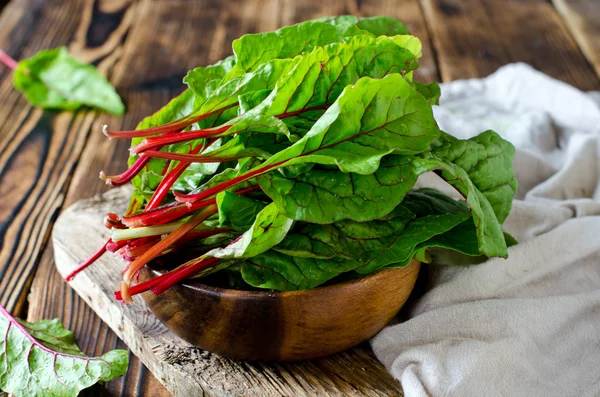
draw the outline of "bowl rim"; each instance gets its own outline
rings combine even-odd
[[[210,295],[217,295],[221,297],[229,296],[234,297],[269,298],[304,295],[310,292],[328,292],[360,284],[372,279],[381,277],[383,273],[405,271],[410,267],[415,267],[418,272],[422,263],[418,260],[413,258],[406,266],[393,268],[384,268],[357,278],[340,283],[307,289],[290,291],[277,291],[273,292],[261,291],[250,291],[233,289],[209,286],[198,281],[180,283],[173,287],[181,287]],[[146,265],[145,268],[155,277],[163,273]]]

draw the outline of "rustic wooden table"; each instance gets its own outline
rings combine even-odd
[[[130,1],[124,0],[0,0],[0,47],[16,58],[26,57],[41,49],[65,45],[82,60],[96,63],[116,86],[128,105],[128,112],[123,118],[111,117],[93,112],[53,113],[31,108],[20,94],[13,89],[10,70],[0,67],[0,302],[16,315],[32,320],[58,317],[74,332],[81,347],[87,354],[99,354],[106,350],[124,346],[108,328],[64,282],[54,268],[52,244],[48,243],[53,222],[62,209],[78,200],[107,190],[97,177],[100,168],[110,174],[125,170],[128,142],[110,142],[100,133],[99,124],[107,123],[114,127],[131,128],[143,117],[156,110],[183,88],[181,79],[189,68],[213,62],[229,54],[231,41],[244,33],[273,30],[281,26],[320,16],[343,14],[392,16],[402,21],[423,41],[424,55],[418,78],[423,81],[444,81],[488,75],[504,64],[517,61],[526,62],[548,74],[584,90],[600,90],[600,0],[588,0],[277,0]],[[85,395],[136,395],[165,396],[169,394],[133,355],[126,377],[88,390]],[[331,375],[333,385],[349,381]]]

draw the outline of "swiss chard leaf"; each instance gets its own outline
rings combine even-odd
[[[469,210],[465,204],[445,197],[433,195],[423,192],[412,192],[389,214],[381,218],[367,222],[360,222],[345,220],[328,225],[308,224],[297,232],[291,233],[274,250],[293,256],[327,259],[339,257],[358,262],[357,271],[367,273],[396,262],[403,262],[412,259],[415,247],[437,235],[447,232],[470,217]]]
[[[392,74],[382,79],[361,78],[354,85],[346,87],[337,100],[314,125],[304,137],[290,147],[272,156],[261,167],[268,169],[306,163],[334,165],[344,172],[353,172],[361,174],[370,174],[376,171],[382,157],[390,153],[405,154],[418,153],[427,149],[430,143],[439,136],[440,132],[433,117],[430,104],[415,89],[398,74]]]
[[[97,108],[118,115],[125,113],[125,107],[121,99],[107,79],[99,73],[94,66],[83,63],[70,55],[65,47],[40,51],[32,57],[19,62],[14,72],[13,80],[15,88],[23,93],[31,104],[40,108],[72,110],[85,106]]]
[[[282,214],[272,202],[260,211],[251,227],[237,239],[227,246],[209,251],[205,256],[226,259],[236,259],[253,257],[262,253],[268,250],[282,241],[285,237],[293,224],[293,220]]]
[[[216,200],[218,208],[220,226],[227,225],[232,227],[236,230],[246,231],[252,226],[257,216],[266,205],[265,203],[245,196],[226,191],[218,194]]]
[[[391,212],[401,201],[417,180],[417,176],[408,156],[392,155],[383,158],[379,167],[373,174],[363,175],[355,173],[347,173],[336,170],[320,170],[314,169],[309,172],[287,178],[276,172],[264,174],[258,178],[259,186],[276,204],[280,210],[292,219],[314,223],[325,224],[347,219],[363,222],[379,218]]]
[[[449,161],[439,158],[429,152],[418,158],[414,158],[413,163],[417,169],[423,173],[428,171],[441,170],[441,176],[450,184],[455,187],[467,198],[467,202],[473,215],[473,220],[476,228],[478,239],[480,252],[490,257],[496,256],[507,257],[507,247],[502,230],[501,225],[497,219],[492,206],[483,193],[479,191],[470,179],[466,171],[460,167]]]
[[[198,67],[188,72],[182,81],[193,91],[195,98],[195,104],[198,105],[202,103],[207,97],[211,95],[214,89],[228,73],[232,70],[235,65],[235,58],[232,56],[207,67]]]
[[[432,152],[435,156],[450,162],[465,170],[473,184],[488,200],[497,218],[498,222],[503,223],[511,209],[512,201],[517,189],[517,180],[513,170],[512,163],[515,151],[514,146],[509,142],[503,139],[493,131],[489,130],[467,140],[461,140],[444,133],[432,145]]]
[[[346,24],[348,23],[357,25],[361,29],[371,33],[376,36],[386,35],[387,36],[391,36],[409,34],[409,32],[404,24],[392,18],[383,16],[378,16],[362,18],[349,15],[344,16],[326,17],[315,19],[316,22],[323,22],[335,25]]]
[[[13,318],[4,308],[0,307],[0,334],[5,335],[0,344],[0,389],[19,397],[44,396],[77,396],[81,390],[89,387],[98,382],[109,381],[125,374],[128,364],[128,353],[123,350],[114,350],[100,357],[86,357],[74,343],[73,334],[62,326],[58,319],[39,321],[35,323],[29,323]]]
[[[376,39],[366,36],[359,36],[350,38],[340,43],[335,43],[322,47],[318,47],[308,54],[297,58],[297,63],[289,73],[282,77],[274,91],[257,107],[253,111],[274,116],[285,114],[295,113],[299,111],[333,103],[347,86],[352,84],[362,77],[381,78],[389,74],[396,73],[404,74],[418,67],[417,59],[412,52],[398,45],[393,38],[383,37]]]
[[[309,21],[279,29],[273,32],[245,35],[233,41],[232,48],[237,61],[237,68],[243,72],[252,71],[259,65],[270,60],[292,58],[303,53],[310,52],[313,48],[341,41],[343,38],[367,34],[371,34],[350,23],[343,23],[334,25],[327,23],[315,21]]]

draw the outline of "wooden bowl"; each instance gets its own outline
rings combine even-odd
[[[317,358],[345,350],[367,340],[378,332],[396,315],[411,293],[419,271],[420,263],[414,259],[409,265],[403,268],[383,270],[355,280],[309,290],[276,293],[215,288],[196,282],[176,286],[157,296],[148,291],[142,295],[151,310],[171,331],[183,339],[203,349],[239,360],[257,361],[293,361]],[[146,268],[142,271],[140,279],[144,281],[160,273]]]

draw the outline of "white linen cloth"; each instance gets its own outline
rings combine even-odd
[[[519,187],[512,211],[503,228],[521,243],[510,248],[508,259],[492,259],[482,264],[464,267],[430,267],[429,288],[405,313],[407,321],[384,328],[371,342],[374,352],[391,374],[401,382],[407,397],[436,396],[600,396],[600,96],[596,93],[587,94],[543,74],[524,64],[512,64],[503,67],[487,78],[454,82],[442,85],[441,106],[435,109],[435,116],[442,129],[460,138],[468,138],[487,129],[493,129],[518,148],[514,164]]]

